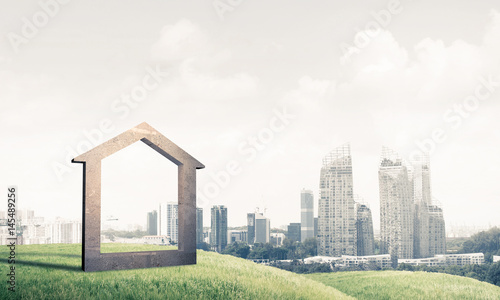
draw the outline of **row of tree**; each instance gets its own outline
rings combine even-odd
[[[247,259],[266,259],[273,260],[304,259],[304,258],[317,255],[317,243],[315,238],[309,238],[302,243],[286,239],[285,239],[280,247],[275,247],[271,244],[267,243],[256,243],[251,247],[245,243],[234,242],[233,244],[227,245],[225,249],[222,253],[231,255]]]
[[[469,239],[465,240],[457,252],[461,253],[484,253],[485,257],[485,261],[491,263],[494,255],[500,256],[500,228],[494,227],[487,231],[483,231],[473,235]]]
[[[112,241],[114,241],[116,237],[125,238],[141,238],[147,235],[147,232],[138,230],[132,231],[118,231],[113,229],[109,229],[107,230],[103,230],[101,234],[105,236],[111,240]]]

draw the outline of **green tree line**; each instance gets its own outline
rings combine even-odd
[[[303,243],[290,240],[291,239],[285,239],[280,247],[275,247],[271,244],[267,243],[256,243],[251,247],[245,243],[237,242],[227,245],[222,254],[227,254],[246,259],[266,259],[273,260],[302,259],[308,257],[317,255],[317,245],[316,238],[308,238]]]
[[[485,257],[485,261],[491,263],[494,255],[500,256],[500,228],[494,227],[487,231],[483,231],[475,234],[469,238],[465,240],[457,252],[461,253],[484,253]]]

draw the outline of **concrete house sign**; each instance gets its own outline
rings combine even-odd
[[[72,163],[83,163],[83,208],[82,241],[82,270],[87,271],[96,271],[143,268],[196,264],[196,170],[205,166],[145,122],[96,147],[74,158]],[[178,250],[171,250],[140,252],[116,253],[101,253],[100,248],[101,213],[101,160],[138,141],[143,142],[178,166],[178,227],[179,233]]]

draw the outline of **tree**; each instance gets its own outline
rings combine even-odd
[[[397,270],[406,271],[413,271],[415,270],[413,266],[409,264],[404,263],[400,263],[397,269]]]
[[[369,261],[367,268],[369,270],[381,270],[381,267],[374,261]]]
[[[480,252],[485,254],[485,262],[492,262],[492,255],[494,255],[500,251],[500,228],[494,227],[487,231],[483,231],[475,234],[465,241],[462,246],[459,250],[460,253],[476,253]]]
[[[284,248],[280,247],[277,247],[270,250],[270,259],[273,260],[283,260],[287,258],[288,250]]]
[[[486,281],[498,286],[500,286],[500,262],[497,262],[492,265],[491,265],[489,269],[486,277]]]
[[[227,246],[226,247],[222,253],[223,254],[227,254],[238,257],[246,259],[248,256],[250,252],[250,247],[247,245],[243,243],[234,242],[234,243]]]
[[[197,244],[197,249],[200,249],[206,251],[210,251],[210,247],[208,243],[204,242],[200,243]]]
[[[304,249],[305,257],[314,256],[318,255],[317,254],[317,242],[316,238],[307,238],[303,243],[299,244],[299,247],[301,247]]]

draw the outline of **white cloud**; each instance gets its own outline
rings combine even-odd
[[[447,104],[448,97],[455,98],[456,91],[463,93],[474,88],[479,76],[494,75],[498,74],[498,68],[500,45],[498,38],[500,31],[500,14],[493,10],[491,14],[491,23],[481,45],[474,45],[461,40],[457,40],[447,47],[443,41],[426,38],[420,42],[411,50],[401,47],[389,31],[383,31],[365,48],[358,54],[352,57],[352,63],[345,66],[342,70],[344,96],[363,97],[365,101],[373,102],[373,96],[380,96],[378,104],[390,101],[402,101],[418,109],[418,105],[423,102],[427,104],[434,102],[439,102]]]
[[[195,101],[199,99],[208,100],[226,100],[250,96],[258,89],[259,78],[243,72],[235,72],[222,76],[213,71],[221,64],[232,60],[231,50],[222,47],[196,24],[189,20],[183,19],[172,25],[165,26],[162,30],[160,38],[151,48],[152,59],[168,65],[175,75],[174,80],[169,82],[168,92],[171,93],[175,90],[179,97]]]
[[[174,24],[165,26],[161,31],[159,40],[152,46],[151,55],[154,60],[160,60],[169,63],[175,62],[198,55],[201,51],[206,51],[208,46],[208,38],[197,25],[189,20],[183,19]]]

